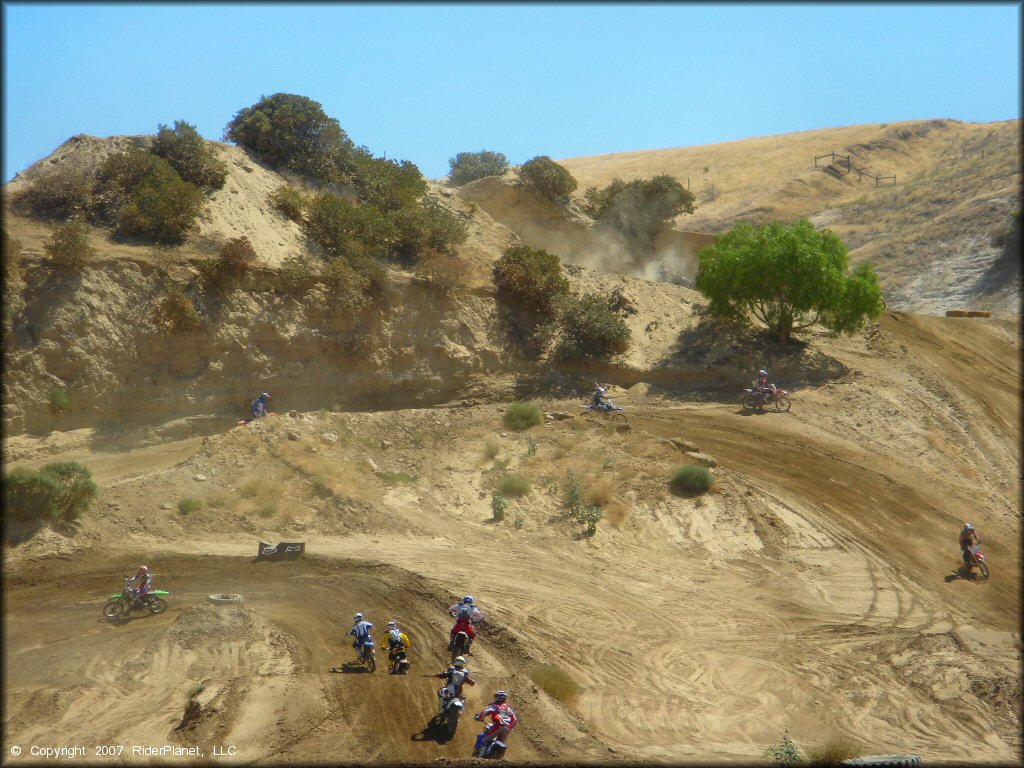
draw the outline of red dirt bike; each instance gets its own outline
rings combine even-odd
[[[248,424],[259,419],[255,418],[250,418],[248,419],[237,420],[237,425],[243,425]],[[263,418],[270,416],[277,416],[276,412],[268,412],[265,417],[258,417]]]
[[[973,575],[973,567],[978,567],[983,581],[989,578],[989,569],[984,555],[980,550],[979,544],[972,547],[963,547],[963,558],[967,567],[968,573]]]
[[[781,389],[769,390],[763,393],[758,392],[756,389],[748,388],[744,390],[742,401],[743,407],[750,410],[759,409],[774,403],[776,410],[782,412],[788,412],[791,406],[791,402],[788,396],[788,391]]]

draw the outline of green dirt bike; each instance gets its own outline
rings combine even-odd
[[[125,580],[125,586],[123,592],[111,595],[102,612],[106,618],[113,620],[126,617],[130,613],[132,604],[136,594],[130,585],[132,578],[130,577]],[[162,597],[170,593],[166,590],[157,589],[148,593],[139,600],[139,607],[147,609],[153,614],[163,613],[167,608],[167,603]]]

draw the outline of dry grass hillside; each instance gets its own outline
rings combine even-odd
[[[93,163],[126,139],[75,138],[5,188],[5,228],[24,248],[20,311],[4,341],[4,469],[73,460],[90,469],[99,493],[73,530],[46,529],[4,550],[4,743],[56,747],[72,743],[126,745],[128,753],[91,762],[206,763],[217,745],[235,746],[225,764],[468,762],[478,725],[467,716],[449,740],[435,717],[452,601],[470,592],[486,611],[468,663],[478,682],[468,690],[468,711],[480,711],[496,688],[506,688],[521,719],[509,742],[508,759],[533,765],[758,761],[788,728],[805,757],[846,744],[865,754],[919,754],[925,763],[1021,763],[1021,348],[1014,282],[982,294],[936,280],[915,255],[931,247],[948,270],[989,269],[991,228],[1019,207],[1019,167],[983,177],[967,150],[986,140],[1019,158],[1018,123],[983,126],[934,121],[828,130],[704,147],[563,161],[584,186],[663,171],[715,183],[722,192],[659,244],[666,263],[688,264],[702,240],[745,218],[806,216],[843,234],[857,259],[871,252],[884,273],[890,309],[858,335],[835,339],[819,329],[786,347],[704,317],[702,296],[691,288],[615,272],[614,249],[588,262],[592,225],[580,212],[553,212],[506,181],[486,179],[456,191],[433,181],[429,193],[469,222],[470,238],[459,249],[464,284],[448,296],[395,264],[393,293],[381,310],[363,315],[337,311],[320,283],[296,294],[277,282],[277,265],[306,248],[297,228],[270,208],[265,195],[287,180],[235,148],[217,144],[230,169],[227,186],[211,197],[199,232],[182,246],[162,249],[112,242],[104,229],[89,230],[99,257],[76,273],[56,268],[42,250],[51,225],[13,214],[10,196],[48,165]],[[518,241],[560,244],[573,290],[607,294],[618,288],[630,304],[631,347],[608,362],[520,361],[505,345],[489,270],[506,246]],[[244,234],[256,245],[260,268],[216,301],[206,296],[200,330],[172,335],[153,327],[151,305],[171,285],[187,285],[218,241]],[[411,638],[412,675],[365,674],[344,635],[358,610],[381,628],[394,617]],[[142,561],[169,595],[167,612],[111,623],[100,617],[104,601]],[[804,166],[832,148],[902,183],[878,190]],[[738,396],[762,365],[793,396],[791,412],[744,410]],[[983,581],[962,567],[956,534],[967,519],[981,530],[992,577]],[[608,381],[629,422],[623,426],[580,413],[594,380]],[[714,482],[705,493],[680,493],[669,480],[687,464],[709,468]],[[304,541],[305,556],[287,563],[254,558],[259,542]],[[506,408],[528,399],[545,415],[521,432],[505,424]],[[267,389],[277,416],[237,425],[255,392]],[[131,744],[199,748],[203,756],[131,756]],[[592,534],[565,503],[575,477],[580,504],[601,511]],[[994,317],[942,317],[942,308],[965,305],[992,308]],[[950,174],[930,178],[926,160],[945,148]],[[213,605],[210,594],[242,594],[242,604]],[[65,410],[47,407],[54,388],[68,395]],[[765,181],[752,180],[751,158],[762,157]]]

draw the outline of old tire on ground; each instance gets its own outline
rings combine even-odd
[[[239,594],[212,594],[208,596],[208,602],[218,605],[242,604],[244,601],[243,597]]]
[[[894,768],[918,768],[921,764],[920,756],[909,754],[901,755],[872,755],[847,759],[840,762],[841,766],[890,766]]]

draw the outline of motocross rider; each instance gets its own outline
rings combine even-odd
[[[392,663],[389,673],[396,674],[398,670],[399,662],[406,658],[410,642],[408,636],[398,628],[397,623],[393,620],[388,622],[387,627],[387,641],[389,649],[389,653],[388,660]]]
[[[366,643],[371,640],[370,631],[373,627],[372,623],[365,620],[363,614],[360,612],[354,615],[354,626],[345,634],[348,636],[353,636],[353,646],[361,658],[363,647]]]
[[[128,587],[128,591],[133,595],[133,599],[128,609],[130,611],[137,606],[140,602],[149,592],[152,587],[152,576],[147,565],[141,565],[135,575],[130,581]]]
[[[439,689],[438,695],[443,707],[445,700],[455,697],[462,697],[463,684],[475,685],[475,681],[470,674],[469,670],[465,668],[466,662],[464,657],[458,656],[445,672],[439,673],[435,677],[447,680],[447,685]]]
[[[482,721],[488,716],[492,718],[491,722],[478,739],[478,749],[485,748],[503,729],[507,729],[505,740],[519,721],[516,714],[507,703],[508,693],[504,690],[498,690],[494,696],[494,701],[480,713],[474,716],[475,720]]]
[[[768,384],[768,372],[764,369],[760,369],[755,388],[757,392],[763,399],[766,402],[770,400],[771,396],[776,390],[775,384]]]
[[[454,650],[456,635],[461,631],[466,633],[467,637],[466,647],[462,650],[467,653],[476,637],[476,631],[472,621],[469,616],[459,616],[450,633],[449,651]]]
[[[251,409],[253,419],[262,417],[267,415],[266,404],[271,397],[268,393],[263,392],[252,402]]]
[[[607,395],[607,387],[598,385],[593,394],[592,399],[592,407],[599,409],[609,409],[611,406],[611,402]]]
[[[973,560],[972,553],[976,551],[981,542],[981,538],[974,526],[969,522],[965,522],[963,528],[960,533],[959,542],[962,552],[963,559],[969,571],[973,568]]]
[[[479,612],[479,608],[475,603],[475,598],[471,595],[466,595],[461,602],[454,605],[450,608],[451,615],[459,619],[463,618],[472,621],[474,615]]]

